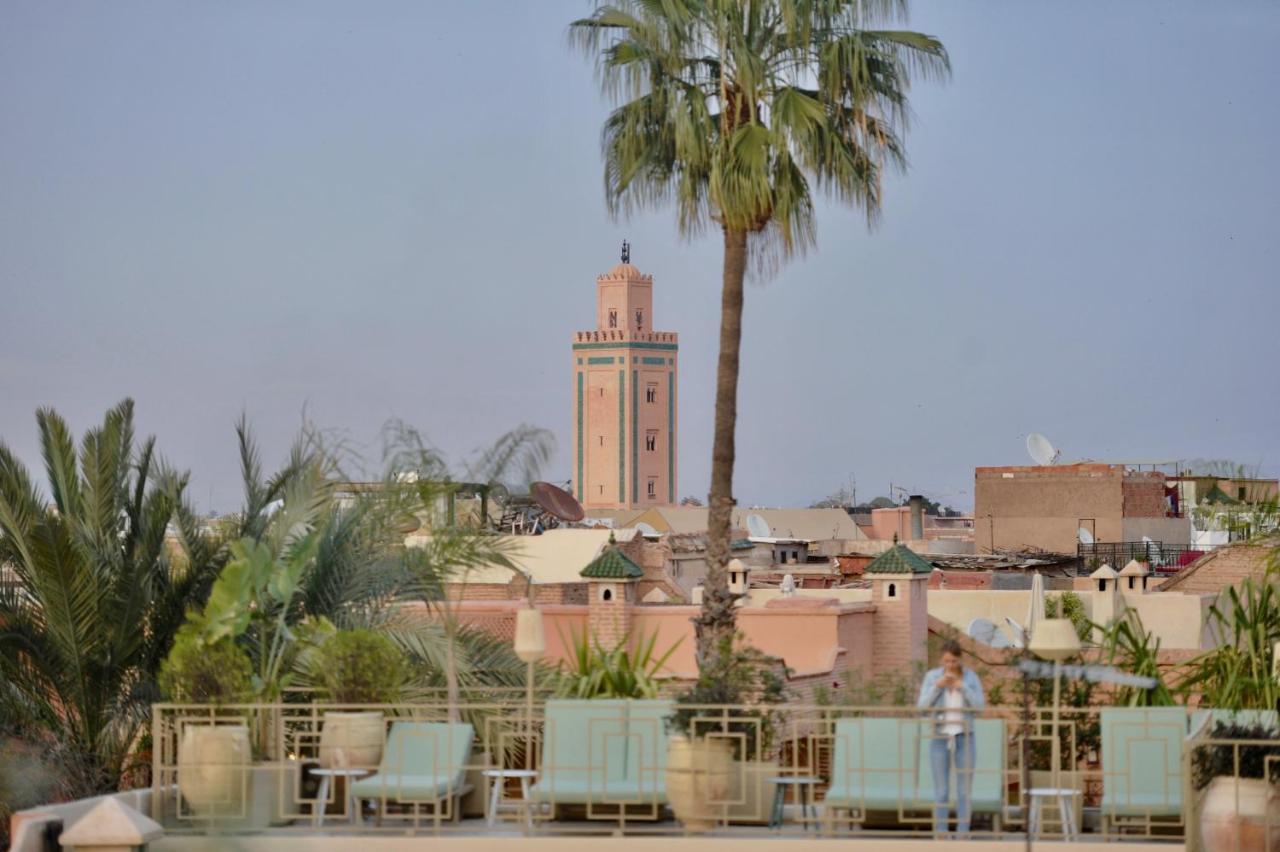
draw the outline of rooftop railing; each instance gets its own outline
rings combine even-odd
[[[1051,707],[995,707],[954,719],[904,708],[817,705],[677,705],[670,701],[536,700],[532,711],[513,693],[450,707],[445,701],[390,705],[270,704],[154,706],[152,814],[172,834],[219,832],[444,834],[492,831],[541,835],[608,832],[684,834],[689,831],[741,831],[737,825],[827,837],[956,834],[1003,839],[1030,831],[1039,837],[1168,840],[1201,849],[1195,813],[1216,785],[1196,789],[1193,776],[1212,753],[1221,773],[1256,760],[1257,742],[1211,739],[1207,712],[1173,708],[1062,708],[1055,728]],[[1280,849],[1280,807],[1264,813],[1261,831]],[[1248,795],[1214,792],[1217,809],[1243,812]],[[956,825],[968,802],[970,824]]]

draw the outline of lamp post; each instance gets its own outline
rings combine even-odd
[[[1060,682],[1061,662],[1080,652],[1080,642],[1073,623],[1068,619],[1042,619],[1035,627],[1028,646],[1029,650],[1037,656],[1053,662],[1053,702],[1051,754],[1053,784],[1056,789],[1060,788],[1060,766],[1061,762],[1059,728]]]
[[[516,611],[514,650],[518,658],[527,664],[526,679],[526,769],[532,769],[532,743],[535,663],[545,654],[546,648],[542,613],[532,605],[532,592],[529,605]]]

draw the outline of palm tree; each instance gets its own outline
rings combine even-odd
[[[945,47],[933,36],[886,28],[905,16],[906,0],[619,0],[570,25],[571,35],[588,54],[596,56],[605,91],[622,102],[607,118],[602,134],[606,198],[614,214],[674,200],[681,232],[693,236],[711,224],[722,232],[724,250],[721,321],[709,514],[708,571],[697,629],[699,665],[712,668],[734,633],[733,599],[727,584],[737,392],[744,278],[751,258],[764,270],[770,262],[802,251],[814,242],[814,188],[862,210],[872,225],[881,207],[883,169],[905,165],[902,137],[908,113],[907,92],[912,74],[943,78],[950,70]]]
[[[57,747],[72,796],[115,789],[158,692],[155,678],[187,607],[204,599],[216,573],[215,564],[203,559],[174,559],[165,541],[170,521],[187,536],[195,536],[194,513],[183,497],[188,478],[157,462],[153,437],[135,447],[132,400],[125,400],[107,413],[101,426],[86,432],[78,451],[65,421],[51,409],[39,409],[37,419],[51,502],[41,495],[23,464],[0,442],[0,565],[11,571],[17,581],[0,587],[0,701],[7,714]]]

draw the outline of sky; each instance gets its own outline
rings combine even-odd
[[[594,278],[614,265],[625,237],[636,265],[655,279],[654,328],[681,334],[679,494],[706,495],[709,476],[722,245],[714,235],[683,239],[668,208],[614,221],[605,207],[598,133],[609,108],[587,59],[567,46],[566,24],[593,8],[584,0],[493,3],[9,0],[0,5],[0,437],[34,468],[40,465],[34,409],[52,405],[81,433],[124,396],[136,400],[139,432],[156,435],[165,459],[192,472],[191,492],[200,508],[233,511],[240,499],[233,424],[245,412],[270,464],[279,463],[304,416],[376,463],[383,422],[400,417],[458,461],[521,422],[551,429],[559,444],[544,477],[568,480],[572,414],[570,336],[594,323]],[[740,504],[804,505],[851,484],[862,501],[896,486],[971,508],[974,466],[1026,463],[1025,434],[1042,431],[1071,459],[1223,458],[1277,472],[1280,171],[1274,159],[1280,137],[1280,4],[1269,2],[911,2],[910,27],[941,37],[953,58],[952,79],[913,87],[908,171],[887,180],[882,222],[871,232],[858,210],[820,204],[817,248],[747,287],[735,489]]]

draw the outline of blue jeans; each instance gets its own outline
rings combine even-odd
[[[938,735],[931,739],[930,754],[935,797],[934,820],[935,832],[944,833],[947,829],[950,811],[950,787],[951,769],[954,764],[956,779],[956,801],[957,833],[968,834],[970,826],[971,804],[971,791],[975,758],[975,750],[972,733],[962,733],[954,736]]]

